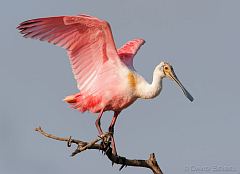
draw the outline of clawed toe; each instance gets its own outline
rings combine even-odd
[[[100,144],[100,148],[104,150],[103,151],[107,152],[110,147],[111,141],[112,133],[106,132],[107,133],[103,133],[103,134],[99,136],[102,140]]]
[[[116,150],[115,143],[114,139],[113,132],[106,132],[99,136],[102,140],[100,144],[100,149],[102,149],[105,153],[110,149],[112,150],[112,154],[115,156],[117,156],[117,152]]]

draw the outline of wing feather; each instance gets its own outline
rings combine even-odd
[[[64,48],[67,50],[74,76],[77,82],[79,89],[83,92],[91,91],[91,85],[93,85],[97,77],[97,74],[102,67],[104,63],[110,59],[116,62],[120,60],[116,49],[111,30],[110,25],[105,21],[98,19],[98,18],[85,15],[80,15],[76,16],[63,16],[43,18],[34,19],[23,22],[17,27],[20,31],[20,32],[24,37],[29,38],[38,39],[42,41],[46,41]]]
[[[140,48],[145,42],[143,39],[134,39],[129,41],[120,48],[118,50],[118,54],[121,59],[128,67],[132,69],[133,68],[134,70],[133,63],[133,59],[136,54]]]

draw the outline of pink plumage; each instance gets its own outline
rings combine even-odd
[[[145,42],[143,39],[135,39],[130,41],[129,41],[124,45],[120,48],[118,50],[118,52],[117,50],[119,56],[124,63],[130,68],[134,68],[133,65],[133,59],[135,55],[140,48]]]
[[[133,67],[132,60],[137,51],[144,42],[142,39],[135,39],[126,43],[126,44],[117,50],[114,42],[110,26],[107,22],[91,16],[83,15],[77,16],[65,16],[42,18],[29,20],[22,23],[17,27],[23,35],[27,38],[40,39],[38,40],[45,41],[57,45],[66,49],[69,57],[75,79],[76,79],[80,93],[66,97],[65,101],[71,104],[73,108],[77,109],[82,112],[88,110],[92,112],[100,112],[104,107],[104,110],[121,110],[125,106],[124,102],[132,102],[129,98],[121,97],[125,91],[121,91],[118,87],[122,81],[119,69],[127,68],[123,66]],[[117,104],[111,100],[116,97],[120,96],[122,102]],[[106,93],[107,91],[107,95],[103,95]]]

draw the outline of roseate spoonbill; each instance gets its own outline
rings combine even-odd
[[[64,101],[70,104],[73,108],[82,112],[89,111],[95,113],[99,113],[95,123],[99,134],[104,134],[99,123],[104,111],[113,111],[114,113],[111,123],[109,127],[109,132],[112,132],[111,143],[113,153],[117,155],[113,135],[115,122],[121,111],[126,108],[139,98],[150,99],[158,96],[161,91],[163,78],[167,77],[175,81],[180,87],[187,98],[193,102],[193,98],[180,82],[175,74],[172,66],[166,62],[161,62],[155,69],[153,73],[153,79],[152,83],[148,83],[144,78],[135,71],[133,64],[133,59],[138,50],[146,42],[142,39],[134,39],[128,42],[119,49],[116,48],[109,23],[92,16],[84,15],[78,15],[76,16],[62,16],[41,18],[29,20],[21,23],[17,28],[24,37],[29,38],[37,39],[57,45],[66,49],[69,57],[73,73],[77,83],[78,88],[81,92],[66,97]]]

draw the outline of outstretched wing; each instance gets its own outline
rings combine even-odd
[[[140,48],[145,42],[143,39],[134,39],[130,41],[129,41],[120,48],[119,48],[117,52],[118,52],[118,54],[121,59],[129,68],[133,68],[133,59],[137,52]]]
[[[93,84],[97,76],[98,71],[100,70],[104,62],[111,60],[115,61],[120,58],[117,53],[115,45],[110,26],[107,22],[94,17],[89,16],[85,15],[80,15],[78,16],[67,16],[51,17],[35,19],[29,20],[22,23],[17,27],[23,35],[24,37],[29,38],[38,39],[42,41],[46,41],[64,48],[67,50],[70,60],[74,76],[78,84],[78,88],[82,91],[86,90],[89,86]]]

